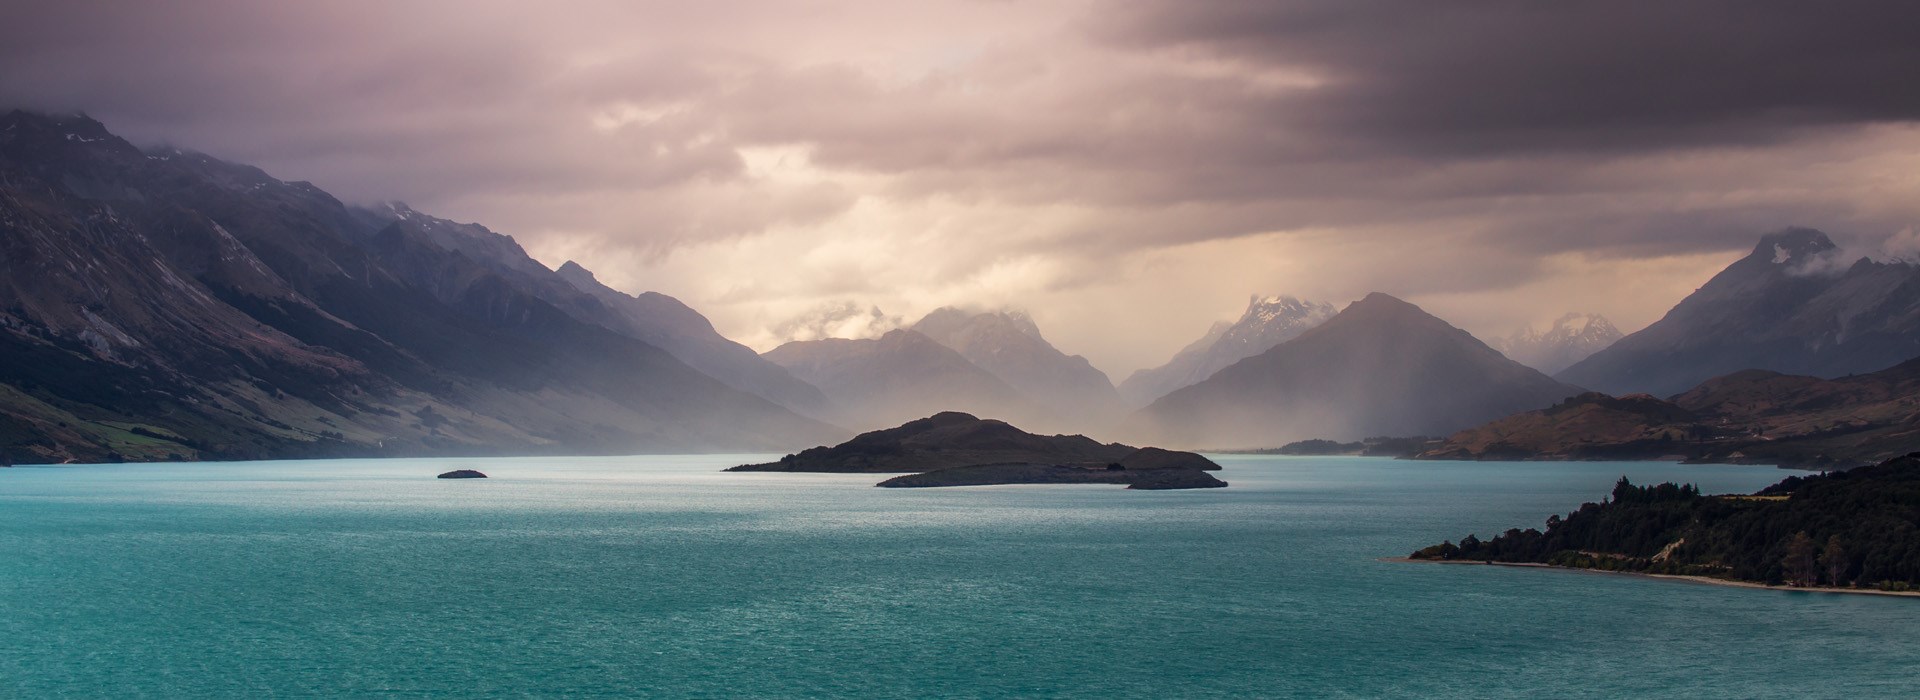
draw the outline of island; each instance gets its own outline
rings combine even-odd
[[[436,478],[443,479],[480,479],[489,478],[485,474],[476,470],[468,469],[460,469],[439,474]]]
[[[1704,495],[1693,485],[1636,486],[1622,477],[1606,500],[1586,504],[1566,516],[1550,516],[1544,530],[1515,528],[1483,542],[1471,533],[1457,544],[1445,542],[1411,553],[1411,560],[1545,566],[1682,577],[1704,582],[1861,592],[1920,592],[1920,527],[1920,452],[1868,467],[1790,478],[1750,495]]]
[[[1017,484],[1123,484],[1138,490],[1158,490],[1226,487],[1227,483],[1206,472],[1220,470],[1219,465],[1196,453],[1100,442],[1081,435],[1035,435],[998,420],[984,419],[966,413],[944,412],[895,427],[862,434],[840,445],[808,449],[775,462],[736,466],[727,471],[862,473],[906,473],[877,485],[892,488]]]

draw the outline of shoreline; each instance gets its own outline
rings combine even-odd
[[[1825,587],[1803,587],[1777,586],[1754,582],[1739,581],[1694,575],[1662,574],[1566,567],[1534,562],[1505,562],[1417,559],[1401,556],[1379,558],[1378,561],[1393,563],[1494,566],[1518,568],[1549,569],[1576,573],[1613,575],[1728,587],[1789,592],[1874,595],[1892,597],[1920,598],[1920,591],[1888,591],[1869,589]]]

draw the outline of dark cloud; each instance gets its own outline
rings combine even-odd
[[[1376,0],[1321,2],[1238,0],[1198,3],[1163,0],[1121,4],[1097,21],[1101,38],[1130,49],[1188,51],[1259,67],[1300,72],[1321,84],[1273,102],[1267,112],[1276,127],[1304,129],[1346,145],[1369,144],[1402,152],[1409,147],[1440,155],[1485,155],[1523,151],[1605,151],[1773,142],[1808,128],[1912,120],[1920,115],[1920,92],[1911,88],[1920,49],[1910,30],[1920,24],[1920,5],[1886,2],[1705,1],[1641,3],[1604,1],[1435,3]]]

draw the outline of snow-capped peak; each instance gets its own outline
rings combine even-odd
[[[1555,320],[1551,327],[1544,332],[1537,331],[1531,324],[1526,324],[1507,338],[1496,338],[1487,344],[1514,360],[1550,374],[1565,368],[1610,345],[1624,335],[1608,320],[1599,314],[1574,312],[1566,314]]]

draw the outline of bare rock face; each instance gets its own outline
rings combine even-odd
[[[485,474],[476,470],[466,469],[460,469],[439,474],[436,478],[443,479],[480,479],[489,478]]]

